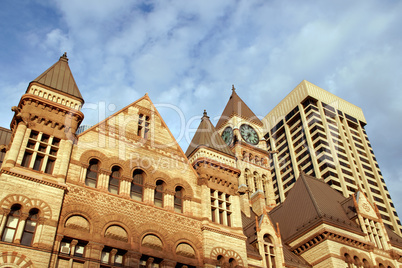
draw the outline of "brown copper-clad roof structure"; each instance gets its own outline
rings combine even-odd
[[[57,62],[49,68],[34,80],[31,82],[36,82],[61,92],[77,98],[84,102],[83,98],[77,86],[68,64],[68,58],[65,52],[60,58],[58,62]]]
[[[293,237],[303,233],[303,231],[324,221],[329,224],[333,224],[354,232],[361,233],[361,231],[357,224],[350,219],[341,203],[345,200],[344,196],[332,188],[321,179],[318,179],[302,173],[301,174],[284,202],[272,210],[269,215],[273,222],[279,224],[283,241],[286,242],[290,241]]]
[[[233,85],[232,89],[232,93],[226,106],[216,126],[216,128],[218,128],[222,126],[232,115],[236,115],[242,118],[250,121],[261,126],[264,124],[261,121],[251,110],[237,94],[235,89]]]
[[[11,130],[1,127],[0,128],[0,167],[5,157],[7,147],[11,139],[12,134]]]
[[[230,149],[216,130],[212,123],[211,123],[207,114],[205,110],[202,118],[201,122],[191,142],[186,152],[186,156],[189,157],[198,147],[203,146],[210,148],[228,155],[230,156],[234,156],[233,152]]]
[[[298,267],[296,268],[312,267],[312,266],[300,256],[297,255],[293,253],[287,245],[284,245],[283,247],[283,251],[286,267]]]
[[[388,236],[390,240],[391,245],[402,249],[402,237],[401,237],[398,235],[387,226],[385,226],[385,228],[387,232]]]

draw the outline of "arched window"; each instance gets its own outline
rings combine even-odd
[[[14,241],[16,230],[17,229],[21,213],[21,205],[17,204],[15,204],[11,207],[11,211],[8,215],[4,231],[3,230],[2,241],[11,243]]]
[[[89,168],[88,166],[85,182],[85,184],[90,187],[96,188],[97,184],[99,167],[99,161],[96,159],[91,159],[89,163]]]
[[[230,258],[229,261],[229,267],[236,267],[237,265],[236,260],[234,258]]]
[[[347,267],[350,268],[354,266],[353,261],[351,257],[348,253],[346,253],[344,254],[345,260],[346,264],[347,262]]]
[[[138,170],[138,169],[133,172],[133,180],[131,184],[130,197],[135,200],[140,201],[144,200],[143,199],[143,189],[144,177],[144,173],[142,170]]]
[[[267,234],[265,234],[263,238],[264,240],[264,249],[266,265],[269,268],[274,268],[276,267],[275,260],[275,255],[274,246],[272,240],[272,238]]]
[[[156,185],[154,193],[154,202],[155,206],[162,207],[163,207],[163,200],[164,182],[162,180],[158,180],[156,183]]]
[[[359,268],[362,267],[362,263],[361,263],[359,258],[356,256],[354,256],[354,263],[355,267]]]
[[[115,165],[112,169],[112,172],[109,178],[109,181],[108,190],[110,193],[117,194],[119,193],[119,187],[120,181],[121,171],[120,167],[116,166]]]
[[[218,255],[220,256],[217,256],[217,263],[216,268],[221,268],[224,263],[224,257],[222,255]]]
[[[368,261],[366,260],[368,259],[363,259],[363,267],[366,268],[370,268],[370,265]]]
[[[254,172],[253,181],[254,179],[254,191],[255,193],[258,189],[258,181],[259,177],[258,179],[259,176],[257,172]]]
[[[175,188],[174,203],[174,211],[180,213],[184,212],[183,211],[183,188],[179,186]]]
[[[37,221],[39,217],[39,210],[35,208],[34,208],[29,211],[29,215],[26,221],[24,229],[21,240],[21,244],[28,246],[31,246],[35,232],[37,224]]]

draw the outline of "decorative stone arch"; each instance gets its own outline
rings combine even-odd
[[[88,206],[71,205],[63,206],[63,210],[60,216],[60,221],[63,225],[62,224],[63,228],[65,226],[66,222],[70,217],[75,215],[83,217],[89,222],[90,229],[89,232],[90,233],[98,232],[100,230],[99,225],[98,214]]]
[[[181,243],[186,243],[193,247],[194,250],[196,254],[196,258],[201,258],[201,257],[203,250],[202,244],[199,239],[196,239],[193,234],[186,232],[181,231],[170,235],[169,240],[173,241],[173,245],[172,250],[173,248],[173,253],[175,253],[177,246]]]
[[[63,224],[63,226],[64,228],[73,229],[81,231],[90,233],[93,228],[91,228],[91,225],[87,218],[82,215],[77,214],[73,214],[66,218]]]
[[[144,237],[151,234],[157,236],[162,242],[164,252],[165,251],[170,251],[171,253],[171,243],[168,243],[169,239],[169,235],[168,231],[161,226],[150,222],[146,222],[137,227],[137,229],[136,229],[139,234],[138,238],[140,239],[138,241],[141,246]]]
[[[130,171],[125,168],[123,168],[127,166],[125,161],[122,160],[117,157],[113,156],[115,157],[107,158],[105,161],[102,165],[104,169],[109,171],[113,168],[111,167],[117,166],[121,168],[122,174],[120,175],[125,176],[130,176],[129,172]]]
[[[340,248],[340,256],[344,262],[345,261],[347,263],[354,263],[355,261],[355,257],[357,257],[360,261],[362,265],[364,260],[365,260],[369,263],[370,267],[374,267],[373,263],[371,259],[365,252],[361,252],[350,248],[345,247],[341,247],[343,248]],[[349,255],[349,260],[348,258]]]
[[[100,151],[91,149],[92,150],[88,150],[81,154],[80,159],[79,161],[82,163],[88,164],[90,160],[95,159],[99,160],[101,167],[99,168],[103,168],[104,167],[104,163],[107,163],[108,159],[108,157],[101,152]]]
[[[29,212],[32,208],[36,208],[40,211],[40,216],[50,220],[52,216],[52,212],[50,207],[47,203],[42,200],[38,199],[31,199],[24,195],[16,194],[12,194],[7,196],[1,201],[1,203],[0,207],[6,209],[10,209],[12,205],[16,204],[20,204],[21,206],[21,211],[24,213],[29,213]]]
[[[152,179],[150,178],[152,177],[151,174],[153,173],[152,168],[146,168],[139,166],[134,166],[130,171],[130,173],[128,175],[129,178],[133,178],[133,174],[135,170],[139,170],[143,171],[144,175],[143,182],[144,186],[147,183],[151,183]],[[127,163],[125,163],[125,166],[129,166],[129,164]]]
[[[130,238],[134,239],[138,238],[138,232],[133,231],[136,230],[136,226],[131,222],[133,221],[128,221],[126,217],[121,217],[123,216],[115,214],[113,215],[108,215],[107,220],[107,222],[103,221],[102,226],[100,233],[101,233],[103,237],[105,233],[108,228],[113,225],[121,226],[127,233],[128,238],[127,242],[130,242]]]
[[[221,247],[216,247],[212,249],[210,254],[210,258],[213,260],[217,260],[218,256],[226,256],[226,254],[227,250]]]
[[[236,262],[237,266],[244,267],[244,264],[242,259],[240,255],[236,252],[232,250],[227,250],[226,255],[226,257],[229,261],[232,257]]]
[[[188,258],[194,259],[198,259],[197,257],[197,253],[193,246],[186,242],[179,242],[175,247],[175,255],[177,255]]]
[[[211,250],[210,257],[212,260],[216,261],[216,265],[218,262],[218,257],[220,256],[224,257],[224,262],[228,263],[230,259],[234,259],[236,263],[236,267],[244,267],[244,264],[242,259],[238,253],[232,250],[227,250],[221,247],[216,247]]]
[[[39,214],[40,216],[45,218],[50,219],[52,218],[52,211],[50,207],[45,201],[38,199],[30,199],[29,203],[27,203],[27,209],[29,210],[33,208],[35,208],[39,209],[40,213]]]
[[[21,211],[27,213],[28,213],[31,208],[30,204],[30,200],[27,196],[18,194],[11,194],[7,196],[1,201],[0,206],[5,209],[10,209],[12,205],[16,204],[20,204],[21,206]]]
[[[392,263],[391,261],[382,259],[378,257],[375,259],[376,263],[380,266],[378,267],[381,267],[380,264],[384,265],[383,266],[383,267],[388,268],[388,267],[395,268],[395,267]]]
[[[128,234],[127,228],[122,227],[121,223],[114,223],[116,224],[112,224],[108,225],[102,233],[103,235],[103,237],[112,239],[128,243],[130,242],[129,239],[130,236]]]
[[[159,171],[155,171],[153,175],[151,180],[149,181],[151,184],[155,184],[157,180],[163,180],[166,184],[168,186],[174,185],[175,181],[168,175],[166,173]]]
[[[8,268],[9,267],[15,268],[19,267],[28,268],[34,268],[34,266],[31,260],[21,253],[8,251],[5,251],[0,253],[0,267]]]
[[[182,187],[184,194],[184,196],[188,196],[192,197],[194,196],[194,192],[193,189],[190,184],[186,181],[182,179],[178,178],[174,178],[173,181],[177,182],[171,186],[174,186],[171,188],[168,186],[167,188],[170,190],[175,191],[176,187],[180,186],[181,187]]]

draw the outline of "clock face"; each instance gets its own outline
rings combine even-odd
[[[226,127],[222,133],[222,138],[227,145],[230,145],[232,141],[233,137],[233,131],[231,127]]]
[[[259,138],[257,133],[251,126],[244,124],[240,126],[240,132],[242,137],[246,142],[251,144],[253,145],[257,145],[259,142]]]

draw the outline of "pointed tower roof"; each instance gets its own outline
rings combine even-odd
[[[66,52],[60,57],[59,61],[54,64],[34,80],[31,82],[36,82],[43,85],[77,98],[84,102],[83,98],[77,86],[68,64],[68,60]]]
[[[234,85],[232,87],[232,93],[226,106],[216,126],[216,128],[220,128],[226,121],[230,119],[231,116],[236,115],[240,117],[262,126],[263,124],[261,121],[251,110],[237,94]]]
[[[341,203],[347,198],[332,188],[322,180],[305,174],[302,172],[288,196],[284,202],[272,210],[269,214],[274,223],[279,223],[282,237],[285,242],[304,230],[323,221],[332,222],[338,226],[342,226],[343,228],[357,232],[361,232],[356,223],[350,220]]]
[[[202,119],[201,117],[201,122],[191,142],[186,152],[186,156],[189,157],[197,148],[201,146],[205,146],[215,150],[234,157],[233,153],[216,130],[212,123],[210,121],[205,110]]]

